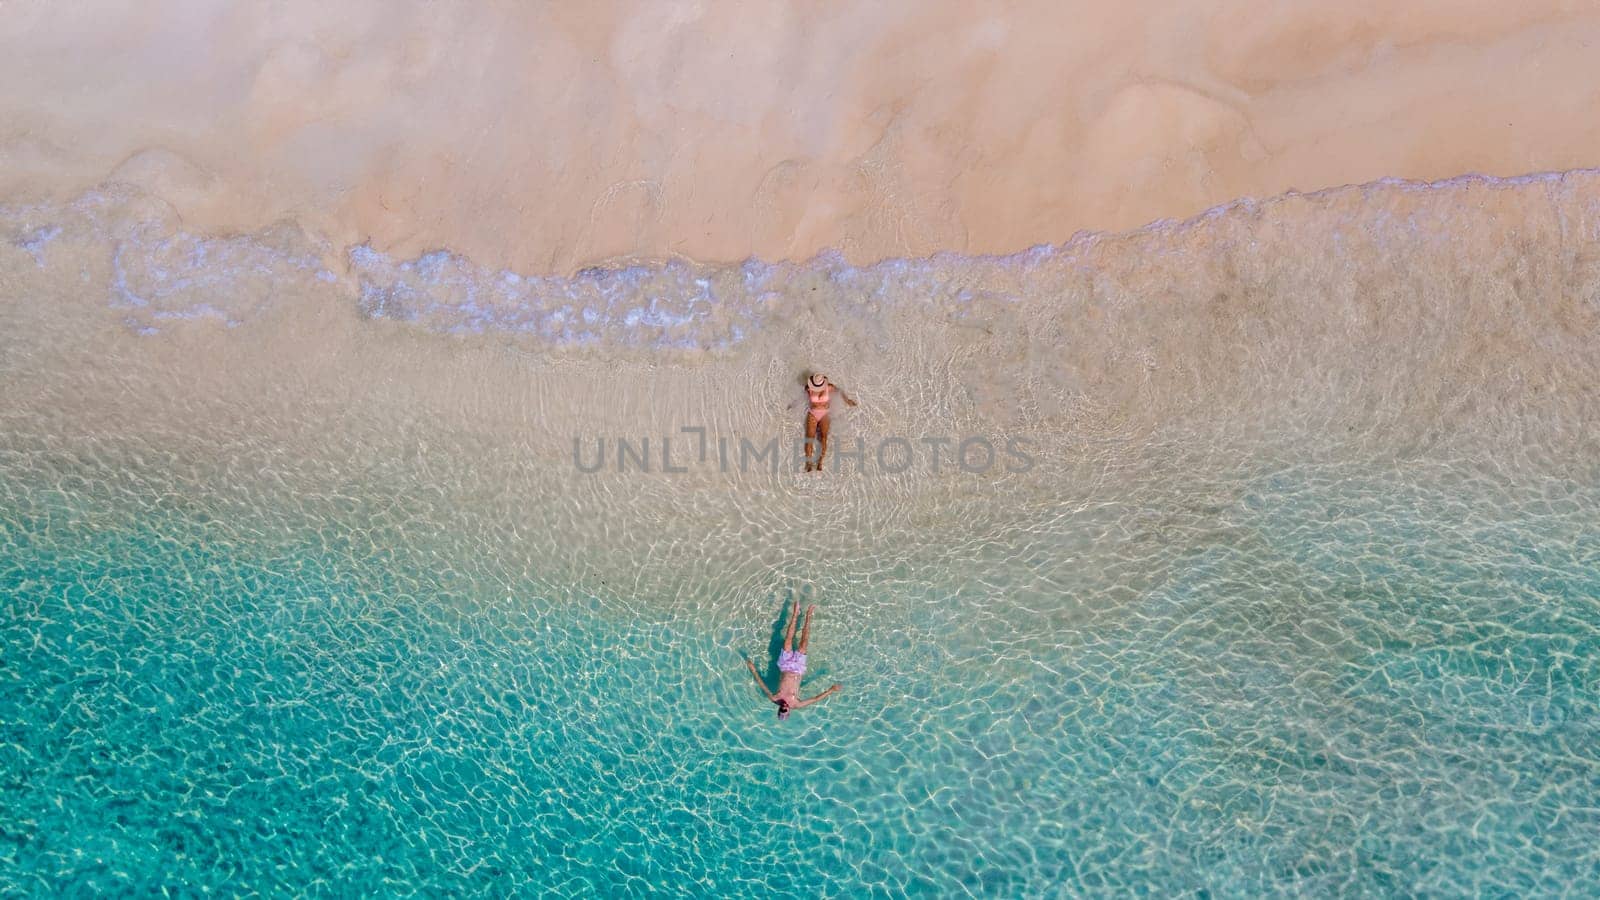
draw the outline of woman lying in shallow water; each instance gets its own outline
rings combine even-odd
[[[806,384],[808,408],[805,424],[806,452],[806,472],[821,471],[823,458],[826,454],[830,429],[828,417],[831,404],[832,393],[835,389],[849,406],[857,406],[856,401],[847,394],[843,388],[833,383],[822,373],[813,373],[807,377]]]
[[[815,696],[802,700],[798,697],[802,677],[805,672],[811,620],[815,605],[807,607],[798,650],[793,649],[794,633],[799,613],[799,605],[796,599],[787,627],[783,649],[779,657],[780,682],[776,693],[768,691],[754,663],[747,656],[746,661],[759,687],[778,708],[778,719],[786,719],[790,711],[817,702],[842,689],[837,683]]]

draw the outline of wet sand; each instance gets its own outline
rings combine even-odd
[[[1469,172],[1508,175],[1595,165],[1600,144],[1599,11],[1572,2],[1277,5],[1227,1],[1206,12],[1178,2],[829,4],[803,14],[783,3],[591,4],[520,9],[485,4],[468,11],[415,2],[227,4],[174,0],[91,11],[33,1],[7,5],[0,42],[0,202],[63,200],[106,180],[130,182],[167,200],[192,229],[250,231],[288,218],[337,240],[403,256],[447,246],[485,265],[554,273],[616,258],[804,259],[832,247],[854,262],[938,252],[1006,253],[1087,230],[1116,230],[1195,213],[1227,200],[1395,177],[1433,179]]]

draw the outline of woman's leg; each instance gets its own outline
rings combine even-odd
[[[825,416],[816,423],[816,433],[818,444],[815,463],[817,471],[821,471],[823,460],[827,450],[830,426],[829,421],[831,417]]]
[[[788,651],[793,650],[793,643],[796,625],[799,617],[799,606],[798,599],[795,599],[788,623],[784,641],[783,650]]]
[[[805,430],[806,443],[805,448],[805,472],[813,471],[817,459],[813,443],[816,437],[818,428],[818,420],[808,412],[806,417]]]
[[[802,654],[806,652],[809,644],[809,638],[812,616],[815,606],[811,604],[806,611],[804,624],[801,635],[799,650]]]

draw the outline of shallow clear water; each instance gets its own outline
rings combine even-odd
[[[1456,271],[1470,253],[1414,259],[1424,309],[1401,328],[1360,304],[1237,325],[1245,289],[1292,294],[1333,262],[1261,276],[1178,252],[1235,305],[1177,323],[1119,311],[1129,300],[1078,308],[1086,263],[966,261],[788,271],[782,291],[724,317],[689,269],[586,275],[562,289],[591,346],[653,304],[655,330],[594,357],[560,357],[555,313],[460,318],[488,276],[436,257],[383,289],[338,285],[312,254],[259,237],[215,246],[52,236],[25,212],[8,263],[0,364],[0,799],[0,891],[446,893],[890,895],[1564,893],[1600,878],[1600,487],[1583,415],[1594,406],[1589,313],[1552,307],[1594,289],[1586,251],[1553,241],[1560,290],[1498,293],[1517,270]],[[1039,465],[1026,474],[578,473],[569,459],[572,435],[656,434],[687,421],[730,435],[794,426],[781,398],[792,373],[765,358],[781,338],[809,353],[848,353],[864,408],[837,427],[875,439],[929,422],[1032,439]],[[807,692],[840,681],[843,693],[780,724],[742,666],[748,654],[771,676],[787,603],[818,603]],[[1484,344],[1446,314],[1500,311],[1512,322]],[[1122,343],[1063,358],[1062,341],[1095,327]],[[1205,370],[1210,338],[1241,349],[1233,369]],[[722,286],[778,276],[750,266],[705,278]],[[532,344],[447,333],[516,331],[526,321]],[[1267,353],[1346,342],[1348,357]],[[1073,313],[1063,328],[1042,299],[1055,290]],[[704,340],[714,355],[672,356],[681,340]],[[955,303],[906,312],[901,293]],[[691,310],[684,326],[652,291]],[[365,278],[389,263],[358,254]]]
[[[377,525],[372,515],[298,517],[295,497],[264,495],[259,521],[230,523],[163,502],[125,520],[93,497],[91,480],[53,491],[19,478],[4,468],[4,627],[8,884],[39,893],[63,879],[92,886],[494,891],[540,885],[579,894],[673,887],[719,893],[1028,893],[1063,888],[1553,893],[1593,876],[1600,790],[1595,659],[1600,646],[1600,533],[1592,518],[1598,492],[1552,481],[1519,490],[1439,469],[1385,474],[1290,468],[1186,492],[1108,498],[1090,514],[1031,523],[996,545],[959,547],[942,563],[857,558],[791,590],[819,603],[811,683],[846,682],[845,693],[778,726],[740,667],[745,652],[767,665],[787,588],[748,601],[744,619],[690,598],[659,598],[563,586],[446,555],[461,543],[422,538],[435,522],[403,516],[412,541],[375,548],[353,537]],[[240,537],[269,523],[283,526],[270,545]]]

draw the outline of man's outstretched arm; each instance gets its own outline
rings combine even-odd
[[[800,701],[796,704],[796,708],[804,707],[827,698],[827,697],[836,692],[842,690],[841,684],[834,684],[822,692],[810,698]]]
[[[776,695],[769,691],[754,664],[747,656],[745,660],[758,686],[770,701],[776,702]]]

